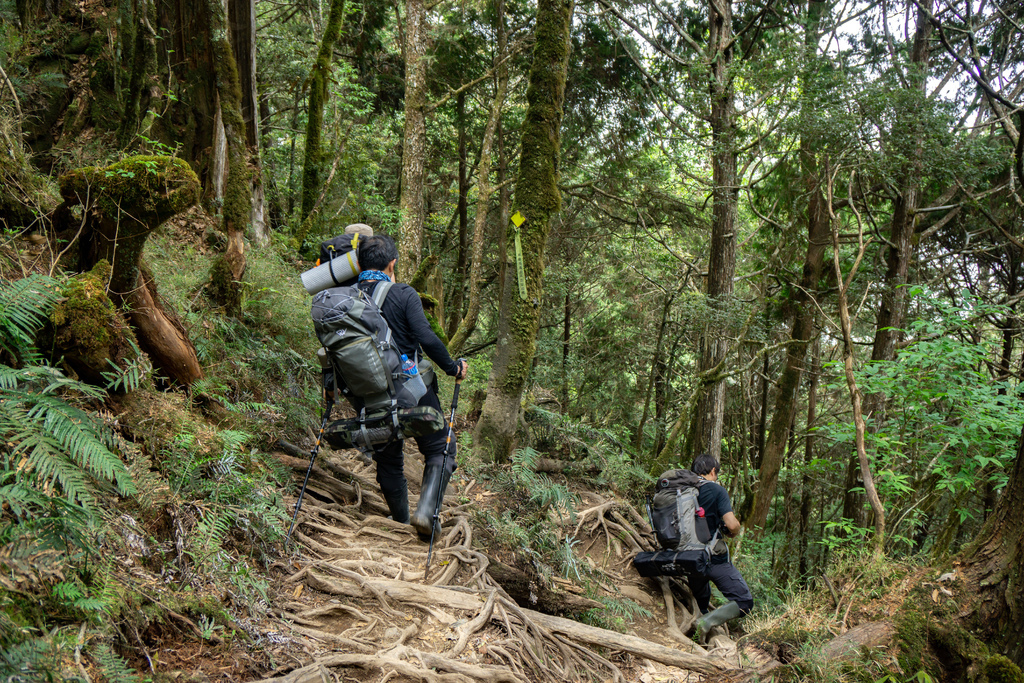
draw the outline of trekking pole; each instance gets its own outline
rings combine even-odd
[[[453,425],[457,406],[460,387],[463,378],[457,378],[456,383],[454,388],[445,447],[443,455],[441,475],[443,477],[445,472],[453,436]],[[426,580],[429,570],[435,531],[439,523],[439,515],[443,500],[443,495],[439,495],[432,518],[431,535],[428,550],[428,554],[424,576],[424,580]],[[460,365],[466,361],[463,357],[457,360]]]
[[[311,456],[304,480],[296,505],[292,521],[286,537],[285,547],[287,548],[291,534],[294,529],[304,495],[315,459],[319,451],[325,430],[333,405],[333,398],[328,398],[326,404],[323,415],[322,422],[315,444],[311,452]]]

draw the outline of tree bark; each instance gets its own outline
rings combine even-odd
[[[240,317],[242,305],[242,283],[246,266],[244,238],[248,229],[252,198],[245,142],[246,129],[241,110],[242,95],[238,69],[234,54],[228,38],[228,29],[224,6],[220,0],[208,0],[211,35],[220,38],[213,41],[214,61],[220,115],[223,123],[228,165],[224,193],[222,224],[229,241],[225,251],[211,266],[211,282],[208,290],[213,298],[222,305],[229,316]]]
[[[305,151],[303,167],[301,217],[303,230],[307,225],[306,220],[314,208],[321,189],[320,173],[322,162],[322,135],[324,107],[328,98],[332,58],[335,45],[339,38],[344,18],[345,0],[331,0],[328,21],[323,34],[317,57],[313,65],[308,79],[309,85]],[[300,244],[306,236],[302,231],[295,237]]]
[[[417,271],[422,255],[423,227],[425,218],[424,185],[426,158],[427,49],[428,29],[426,4],[424,0],[405,0],[406,14],[404,26],[405,94],[405,120],[404,127],[398,246],[400,255],[397,265],[397,280],[408,281]]]
[[[560,154],[560,132],[569,54],[571,49],[570,28],[573,0],[538,0],[536,40],[527,93],[528,108],[522,130],[522,148],[514,208],[526,219],[520,229],[508,222],[507,244],[514,245],[516,231],[520,232],[526,298],[520,296],[518,279],[513,270],[505,279],[502,298],[508,305],[502,307],[499,318],[498,346],[488,383],[488,394],[474,436],[474,444],[492,460],[503,462],[509,459],[515,443],[515,434],[521,410],[521,397],[532,368],[543,293],[544,257],[551,220],[560,210],[561,198],[558,186]]]
[[[465,91],[456,96],[456,123],[458,131],[458,188],[459,192],[457,208],[458,222],[458,248],[455,275],[447,320],[447,328],[449,339],[454,335],[462,319],[467,281],[467,267],[469,243],[468,230],[468,197],[469,185],[467,156]]]
[[[798,396],[807,349],[814,332],[816,313],[815,295],[822,273],[824,254],[830,238],[830,228],[813,141],[804,136],[801,140],[800,159],[808,202],[806,215],[808,240],[801,281],[792,298],[793,318],[790,343],[787,347],[785,367],[779,380],[772,420],[761,464],[750,517],[746,522],[750,527],[763,528],[767,519],[785,453],[785,448],[796,413]],[[820,20],[825,4],[819,0],[811,0],[808,4],[808,17],[805,42],[805,58],[809,63],[816,55]],[[809,89],[812,76],[805,70],[802,76],[805,88]]]
[[[495,93],[481,144],[480,157],[477,169],[477,184],[478,196],[476,208],[468,284],[468,304],[465,316],[460,320],[457,329],[450,335],[449,352],[456,357],[462,352],[469,337],[475,329],[481,305],[481,284],[483,269],[483,257],[490,200],[493,190],[490,178],[492,157],[491,153],[496,133],[499,127],[508,81],[508,70],[504,59],[506,46],[504,23],[503,4],[499,2],[498,31],[498,49],[495,59],[499,63],[495,86]]]
[[[198,178],[183,160],[167,157],[131,157],[105,168],[89,168],[73,171],[60,178],[61,193],[67,205],[83,204],[86,215],[86,226],[79,243],[79,271],[89,271],[102,259],[113,266],[107,292],[116,304],[126,306],[141,349],[147,352],[154,366],[173,380],[186,386],[203,376],[195,349],[173,313],[162,308],[152,276],[143,269],[141,258],[145,243],[150,233],[169,218],[195,204],[199,200],[200,188]]]
[[[854,349],[847,297],[849,286],[863,256],[865,245],[861,242],[859,252],[848,278],[844,283],[840,262],[839,228],[831,208],[832,204],[831,188],[829,188],[828,204],[829,210],[829,221],[832,226],[833,260],[838,291],[838,307],[844,344],[844,368],[846,381],[851,398],[855,428],[855,441],[856,455],[866,496],[875,515],[875,532],[873,540],[875,557],[880,558],[884,550],[885,513],[874,485],[865,443],[865,434],[866,428],[862,407],[862,396],[855,379],[853,365]]]
[[[737,157],[735,145],[735,113],[733,78],[730,69],[733,55],[732,0],[708,0],[710,74],[713,186],[712,190],[713,210],[711,245],[706,294],[712,314],[701,341],[701,358],[698,371],[704,372],[716,366],[724,358],[728,348],[728,342],[724,333],[726,312],[732,299],[736,241],[736,220],[738,208]],[[725,403],[725,382],[719,381],[707,387],[694,416],[694,424],[686,456],[690,458],[705,452],[720,459]]]
[[[230,39],[239,74],[241,116],[244,122],[244,140],[250,169],[249,182],[250,207],[249,224],[254,242],[259,245],[265,245],[270,237],[266,217],[265,189],[260,148],[260,120],[257,89],[256,66],[256,43],[255,0],[229,0]]]
[[[981,640],[1003,652],[1018,665],[1024,667],[1024,529],[1020,512],[1024,507],[1024,429],[1022,429],[1010,478],[993,512],[972,544],[965,549],[960,557],[965,585],[977,588],[977,598],[966,618],[967,625]]]

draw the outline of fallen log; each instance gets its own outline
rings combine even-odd
[[[622,651],[662,663],[705,674],[724,672],[735,668],[721,658],[699,655],[668,647],[636,637],[523,608],[524,615],[540,627],[582,642],[614,650]],[[479,593],[425,585],[390,579],[372,578],[360,579],[359,583],[350,580],[330,578],[308,570],[305,580],[312,587],[325,593],[364,599],[385,596],[401,602],[479,612],[486,603]]]
[[[863,648],[875,648],[887,646],[891,642],[895,629],[892,623],[885,621],[869,622],[859,625],[828,642],[822,649],[822,656],[827,660],[856,658]]]
[[[591,609],[603,608],[603,603],[569,592],[556,592],[548,588],[536,572],[530,573],[504,564],[489,555],[487,572],[506,592],[518,605],[550,614],[562,615],[567,614],[576,614]]]
[[[595,463],[583,461],[583,462],[570,461],[546,458],[538,458],[533,468],[535,472],[542,473],[563,473],[567,471],[589,474],[600,472],[600,467]]]

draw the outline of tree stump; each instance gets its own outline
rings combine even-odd
[[[141,261],[144,244],[150,233],[168,219],[196,203],[200,193],[199,181],[187,163],[178,158],[153,156],[134,156],[106,167],[86,167],[69,172],[59,179],[65,207],[80,205],[84,206],[85,218],[79,242],[79,271],[86,272],[105,259],[111,266],[107,289],[110,299],[129,311],[128,318],[135,331],[140,348],[148,354],[155,367],[177,382],[186,386],[203,375],[194,347],[177,317],[162,307],[155,283]]]

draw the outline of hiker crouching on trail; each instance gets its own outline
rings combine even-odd
[[[711,628],[748,613],[753,608],[753,598],[746,582],[736,567],[731,563],[728,548],[723,539],[717,543],[706,574],[692,574],[688,576],[688,583],[701,611],[702,615],[696,622],[695,640],[702,640]],[[721,534],[733,537],[740,531],[740,524],[733,511],[728,493],[724,487],[717,483],[720,467],[719,461],[709,454],[698,455],[690,469],[707,483],[699,486],[698,505],[704,509],[710,531],[719,530]],[[709,613],[709,604],[711,595],[710,582],[715,584],[728,602]]]
[[[419,503],[410,520],[407,483],[404,473],[403,441],[399,440],[375,448],[374,457],[377,470],[376,478],[394,520],[403,523],[411,523],[422,537],[430,537],[434,512],[443,496],[450,477],[456,466],[454,443],[442,473],[447,428],[415,440],[424,459],[424,470]],[[391,288],[381,307],[381,313],[392,332],[394,343],[401,353],[412,359],[422,357],[421,349],[432,362],[447,374],[461,379],[466,375],[467,363],[453,361],[444,344],[433,331],[425,316],[418,293],[408,284],[398,283]],[[384,234],[361,239],[357,251],[361,271],[356,285],[370,297],[379,281],[394,281],[394,271],[399,253],[394,241]],[[437,379],[432,372],[424,377],[428,389],[417,405],[433,407],[443,414],[438,395]]]

